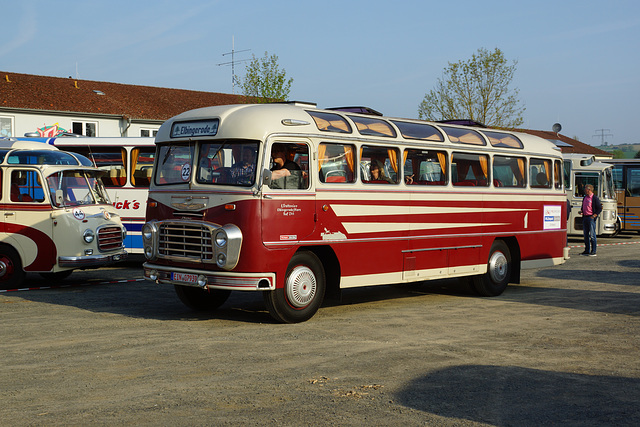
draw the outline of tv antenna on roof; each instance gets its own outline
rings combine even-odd
[[[232,93],[235,94],[235,85],[239,82],[235,73],[235,64],[248,61],[250,59],[244,59],[236,61],[235,58],[235,53],[238,53],[250,51],[252,49],[248,49],[237,51],[235,51],[235,45],[234,36],[232,36],[232,50],[222,55],[223,56],[231,55],[231,61],[217,64],[219,66],[227,65],[231,65],[232,71]]]

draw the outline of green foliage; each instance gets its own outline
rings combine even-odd
[[[640,151],[639,151],[635,154],[634,158],[639,159],[640,159]]]
[[[443,72],[443,77],[438,79],[435,88],[426,94],[418,109],[420,119],[438,120],[469,119],[492,127],[515,128],[522,125],[524,108],[519,105],[518,89],[510,89],[510,85],[516,70],[517,61],[513,61],[512,65],[508,64],[501,50],[496,48],[492,53],[481,47],[469,60],[450,63]]]
[[[264,58],[256,58],[254,54],[252,61],[247,65],[245,77],[242,80],[240,86],[249,103],[263,103],[281,101],[287,101],[293,79],[291,78],[287,79],[285,70],[278,67],[278,57],[274,54],[270,56],[265,52]]]
[[[612,153],[614,159],[624,159],[625,157],[625,155],[623,151],[619,149],[614,149]]]

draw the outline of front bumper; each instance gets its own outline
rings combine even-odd
[[[242,290],[249,291],[257,291],[274,290],[276,281],[275,273],[240,273],[221,271],[215,271],[191,269],[180,268],[154,264],[148,262],[143,264],[144,274],[145,279],[159,283],[196,287],[208,289]],[[185,280],[174,280],[174,273],[180,273]],[[190,276],[193,280],[185,281]]]
[[[128,254],[124,249],[116,253],[101,255],[95,255],[72,257],[58,257],[58,264],[60,267],[71,268],[82,268],[99,267],[128,259]]]

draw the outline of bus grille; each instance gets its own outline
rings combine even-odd
[[[123,248],[123,243],[122,238],[123,234],[120,227],[103,227],[98,230],[98,247],[101,252],[108,251]]]
[[[160,224],[159,232],[158,252],[160,256],[178,257],[185,258],[203,260],[213,260],[214,249],[212,243],[212,233],[209,228],[198,224],[191,224],[170,222]]]

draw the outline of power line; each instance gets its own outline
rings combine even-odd
[[[250,51],[252,49],[246,49],[238,51],[235,51],[235,45],[234,36],[232,36],[232,50],[222,55],[223,56],[231,55],[231,61],[217,64],[217,66],[231,65],[232,73],[232,93],[235,94],[235,87],[236,83],[239,83],[237,76],[235,74],[235,64],[248,61],[250,59],[235,60],[235,54],[238,53]]]
[[[598,132],[600,133],[592,136],[593,137],[600,137],[601,139],[601,146],[607,146],[609,142],[605,141],[605,137],[610,136],[614,136],[614,135],[610,133],[606,133],[606,132],[610,132],[610,129],[598,129],[596,130],[597,134]]]

